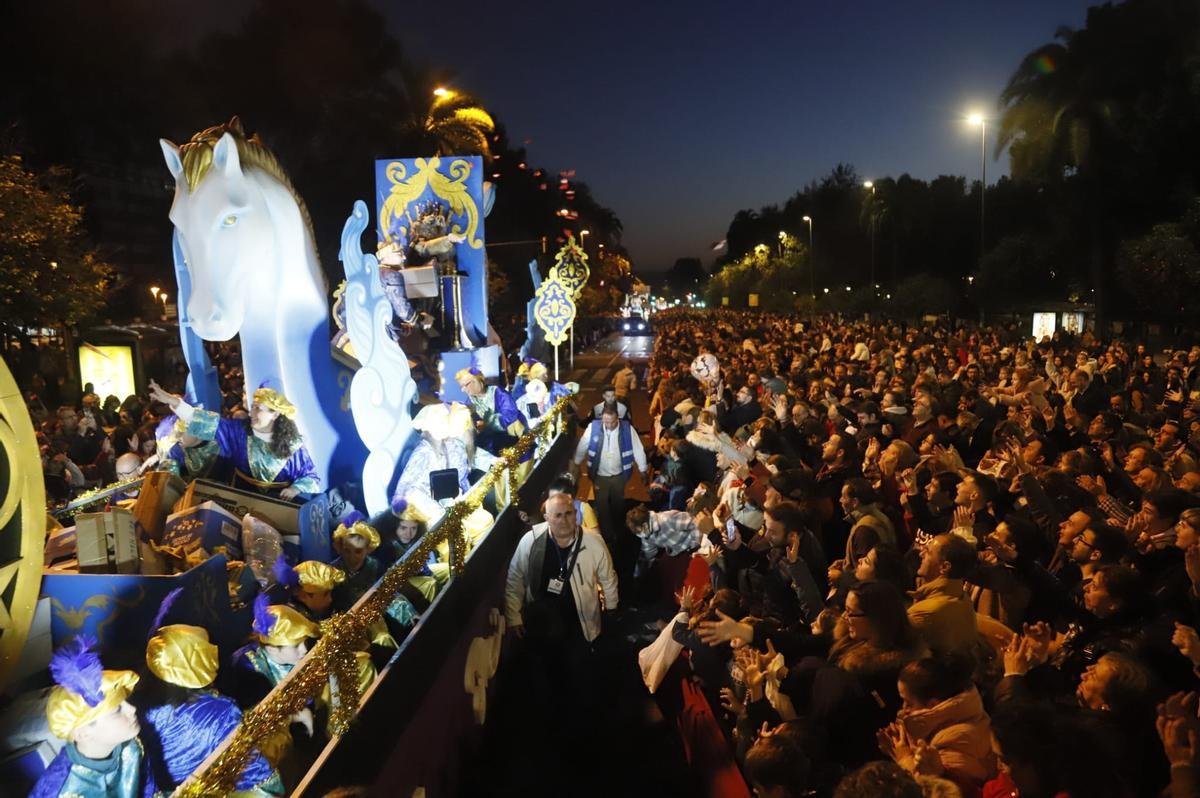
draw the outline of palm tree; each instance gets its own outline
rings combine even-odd
[[[1200,28],[1200,15],[1193,0],[1132,0],[1090,8],[1084,29],[1059,28],[1055,40],[1027,54],[999,98],[1002,110],[996,154],[1009,146],[1013,179],[1028,181],[1061,196],[1060,206],[1079,208],[1078,231],[1090,244],[1089,277],[1095,291],[1098,326],[1103,326],[1105,285],[1122,228],[1135,228],[1159,216],[1178,192],[1180,180],[1192,180],[1190,148],[1184,149],[1176,142],[1194,140],[1197,65],[1200,61],[1197,32]]]
[[[438,88],[434,93],[434,98],[421,122],[419,131],[422,147],[437,155],[481,155],[486,159],[491,157],[491,142],[495,129],[495,122],[478,99],[467,93]]]
[[[1043,45],[1026,55],[999,98],[1002,109],[996,153],[1009,146],[1013,178],[1061,191],[1065,199],[1083,209],[1084,237],[1090,244],[1089,276],[1096,293],[1097,326],[1103,327],[1106,268],[1111,259],[1112,245],[1104,231],[1107,216],[1105,166],[1118,150],[1121,105],[1110,96],[1106,62],[1112,58],[1111,53],[1096,52],[1097,39],[1106,39],[1087,29],[1078,31],[1063,27],[1056,32],[1057,41]]]

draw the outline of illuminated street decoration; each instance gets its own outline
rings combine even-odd
[[[559,280],[568,288],[573,298],[577,298],[590,277],[590,270],[588,266],[586,253],[575,241],[573,234],[568,233],[566,242],[556,255],[556,261],[553,270],[557,275]]]
[[[553,268],[549,277],[540,285],[536,294],[534,308],[534,316],[548,343],[556,347],[565,341],[576,314],[576,307],[570,289],[563,283]]]

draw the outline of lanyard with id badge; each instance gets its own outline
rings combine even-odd
[[[547,593],[557,596],[561,594],[568,578],[574,567],[582,542],[582,533],[577,530],[575,541],[569,552],[565,557],[562,549],[552,538],[549,542],[553,547],[559,562],[560,570],[559,575],[550,579],[547,585]]]

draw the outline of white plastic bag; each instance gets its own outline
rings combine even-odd
[[[681,617],[686,618],[682,613],[671,620],[661,632],[657,639],[639,652],[638,659],[645,685],[651,694],[655,693],[669,669],[683,649],[682,645],[674,640],[672,633],[675,625]]]

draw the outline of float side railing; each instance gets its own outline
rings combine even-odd
[[[333,686],[329,725],[333,737],[346,733],[362,702],[355,652],[361,649],[369,627],[381,620],[384,612],[410,578],[419,574],[431,554],[442,542],[449,542],[451,578],[463,572],[467,547],[463,521],[494,488],[498,496],[514,502],[518,493],[520,460],[537,445],[547,446],[564,428],[564,416],[572,397],[560,397],[537,429],[526,432],[514,445],[501,451],[498,462],[448,510],[438,524],[398,561],[383,576],[352,608],[321,623],[322,636],[296,667],[257,705],[246,712],[240,724],[174,793],[179,797],[230,795],[253,750],[289,724],[289,719],[322,693],[327,684]]]

